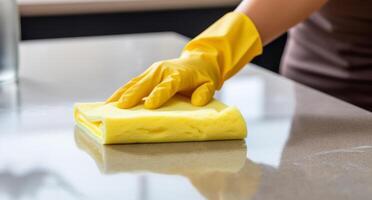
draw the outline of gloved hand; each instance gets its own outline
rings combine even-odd
[[[222,87],[223,82],[239,71],[243,66],[253,58],[262,53],[262,44],[258,33],[252,21],[244,14],[237,12],[232,12],[227,14],[187,44],[184,49],[179,58],[157,62],[152,65],[143,73],[130,81],[120,88],[106,101],[107,103],[117,101],[120,108],[129,108],[134,106],[144,100],[144,107],[152,109],[157,108],[161,106],[175,94],[180,93],[184,95],[191,96],[191,104],[201,106],[205,105],[213,98],[214,92]]]

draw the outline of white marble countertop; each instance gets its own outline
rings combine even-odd
[[[293,82],[251,64],[226,83],[216,97],[228,104],[237,106],[245,117],[248,128],[248,136],[245,140],[227,141],[100,146],[73,127],[72,108],[74,102],[102,101],[122,84],[154,62],[163,59],[176,57],[187,41],[184,37],[171,33],[149,34],[27,41],[21,43],[20,68],[20,85],[8,84],[0,86],[0,199],[114,199],[162,199],[188,200],[193,199],[292,199],[296,200],[317,199],[371,199],[372,192],[372,114],[354,106]]]
[[[142,11],[165,10],[174,9],[197,8],[228,6],[233,6],[238,4],[241,0],[189,0],[185,1],[173,0],[18,0],[19,9],[22,16],[32,16],[36,15],[40,16],[45,15],[77,14],[92,13],[123,12]]]

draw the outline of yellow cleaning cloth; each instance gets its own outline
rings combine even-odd
[[[189,103],[189,99],[179,96],[175,96],[161,108],[154,110],[145,109],[142,104],[130,109],[121,109],[117,107],[115,103],[104,104],[103,102],[97,103],[79,103],[74,106],[74,117],[78,126],[100,143],[105,144],[132,143],[173,142],[188,141],[223,140],[236,139],[242,139],[246,137],[246,124],[239,110],[235,107],[229,107],[216,100],[211,101],[209,104],[203,107],[194,106]]]

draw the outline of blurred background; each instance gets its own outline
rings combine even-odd
[[[18,0],[18,6],[21,17],[21,40],[27,40],[68,37],[103,35],[124,34],[158,32],[176,32],[190,38],[194,37],[227,12],[232,11],[238,4],[241,0]],[[264,54],[254,59],[252,62],[275,72],[278,72],[281,57],[286,40],[286,35],[284,35],[265,47]]]

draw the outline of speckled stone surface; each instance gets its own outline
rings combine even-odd
[[[248,136],[245,140],[156,144],[102,146],[81,134],[74,126],[72,115],[73,102],[101,101],[122,84],[157,60],[176,57],[186,42],[185,38],[171,33],[29,41],[21,43],[20,87],[13,84],[0,85],[0,199],[162,199],[233,199],[294,199],[372,199],[372,114],[364,110],[278,76],[256,66],[250,65],[229,81],[215,97],[228,104],[238,106],[245,118],[248,128]]]

